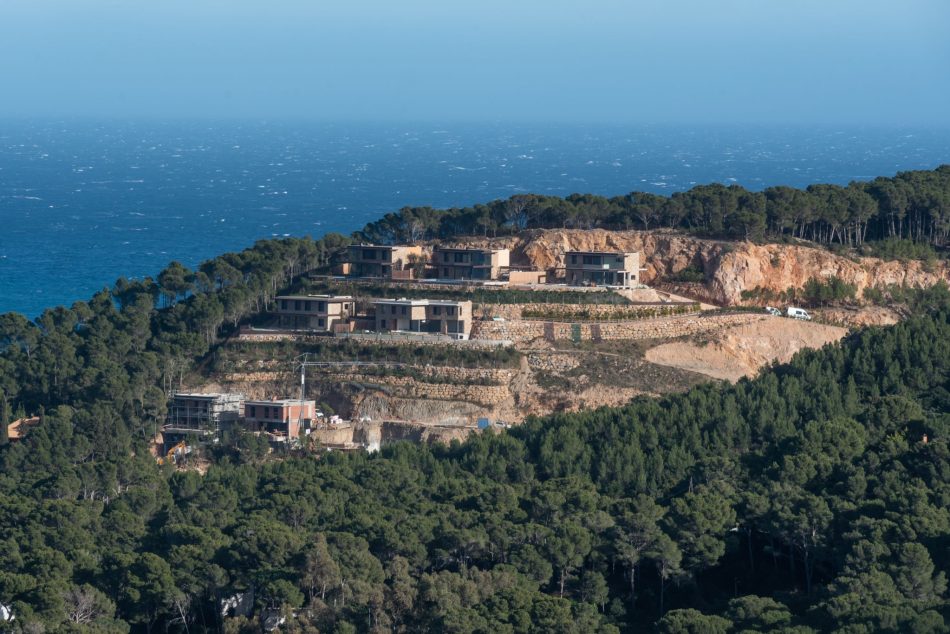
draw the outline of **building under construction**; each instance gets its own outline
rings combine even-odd
[[[298,440],[301,435],[309,434],[315,419],[317,418],[316,405],[314,400],[283,399],[281,400],[261,400],[245,401],[244,406],[244,419],[246,428],[250,431],[265,432],[277,442],[284,442]]]
[[[166,423],[162,430],[165,447],[170,447],[182,440],[196,438],[201,441],[216,437],[221,430],[235,425],[241,418],[244,395],[239,393],[177,393],[170,399]]]

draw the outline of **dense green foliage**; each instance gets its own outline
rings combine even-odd
[[[937,259],[938,253],[931,244],[923,242],[916,242],[910,239],[888,238],[888,239],[867,243],[862,250],[862,254],[887,260],[918,260],[933,261]]]
[[[897,288],[879,291],[908,302],[916,316],[894,327],[867,330],[735,385],[708,384],[666,399],[639,398],[627,407],[539,418],[500,435],[484,434],[446,448],[396,444],[377,454],[271,457],[252,435],[210,451],[217,459],[206,474],[157,466],[146,445],[164,415],[166,397],[186,375],[228,359],[219,342],[302,275],[326,265],[348,240],[332,234],[321,240],[273,240],[203,263],[195,272],[174,262],[153,280],[120,281],[83,303],[48,310],[33,322],[14,314],[0,315],[0,427],[23,414],[40,414],[41,422],[21,441],[0,440],[0,601],[18,617],[0,628],[20,632],[257,632],[264,607],[286,613],[285,631],[612,632],[653,628],[662,632],[941,632],[950,621],[946,574],[950,564],[950,294],[945,287],[911,295]],[[823,216],[784,224],[769,216],[769,190],[765,191],[766,229],[830,242],[890,236],[943,244],[947,168],[842,188],[861,203],[860,188],[878,205],[871,217],[836,224]],[[422,233],[505,230],[536,222],[611,227],[610,200],[529,198],[480,208],[472,225],[472,211],[433,212]],[[693,202],[673,225],[740,235],[757,226],[755,194],[709,185],[659,203],[661,210],[716,195],[720,205]],[[372,354],[427,354],[426,361],[469,366],[519,361],[492,351],[454,357],[435,347],[424,353],[402,348]],[[253,588],[256,608],[252,619],[221,617],[220,600]],[[656,224],[637,193],[616,226]],[[384,239],[417,213],[404,211],[366,229]],[[836,189],[795,193],[820,198],[835,209]],[[848,289],[814,287],[816,301]]]
[[[855,300],[857,292],[856,286],[848,283],[836,276],[821,278],[811,277],[802,288],[790,288],[779,293],[767,288],[758,287],[740,292],[742,299],[770,303],[800,303],[812,307],[822,306],[832,303],[849,303]],[[899,304],[912,299],[917,290],[897,287],[885,294],[893,304]],[[883,300],[885,292],[879,289],[868,288],[863,291],[863,298],[869,301]]]
[[[811,185],[805,191],[785,186],[770,187],[756,193],[738,185],[704,184],[668,197],[640,192],[609,198],[587,194],[574,194],[565,198],[526,194],[471,207],[437,210],[430,207],[406,207],[364,227],[358,238],[382,243],[411,242],[424,238],[448,238],[460,235],[500,235],[536,228],[685,229],[706,235],[747,239],[774,238],[801,238],[824,244],[860,245],[868,241],[891,239],[945,246],[950,236],[950,166],[944,165],[934,170],[903,172],[892,178],[881,177],[868,182],[852,182],[847,186]],[[904,247],[901,252],[914,252]]]
[[[832,276],[825,279],[810,278],[803,287],[801,295],[808,304],[814,306],[819,306],[834,302],[854,300],[856,295],[856,286],[847,283],[837,276]]]
[[[332,233],[318,241],[291,238],[263,241],[242,252],[226,254],[205,262],[194,272],[174,261],[153,280],[118,280],[113,288],[100,291],[89,301],[47,310],[33,322],[16,313],[0,314],[0,389],[12,405],[30,412],[65,404],[76,410],[80,426],[101,425],[103,447],[128,434],[115,432],[114,426],[137,437],[151,430],[164,413],[166,395],[180,382],[181,378],[219,339],[233,331],[240,322],[263,311],[277,293],[299,275],[324,265],[348,240]]]
[[[733,386],[710,384],[664,399],[640,398],[626,407],[533,420],[502,435],[481,435],[447,448],[395,444],[381,453],[270,459],[246,444],[218,452],[222,458],[204,475],[158,468],[134,434],[135,398],[129,414],[101,397],[101,390],[131,391],[118,376],[101,386],[102,375],[75,386],[82,374],[54,374],[69,357],[50,357],[42,366],[61,380],[33,385],[9,370],[38,359],[50,336],[89,355],[89,368],[117,353],[115,342],[125,333],[123,312],[93,301],[92,315],[68,332],[51,328],[27,343],[20,331],[4,331],[4,392],[50,399],[43,421],[25,440],[0,448],[0,603],[11,606],[23,631],[156,631],[256,631],[253,621],[220,618],[217,600],[253,586],[258,608],[277,607],[288,613],[287,631],[632,631],[655,625],[662,632],[764,631],[937,632],[947,629],[946,572],[950,566],[950,293],[942,287],[920,297],[919,316],[888,329],[870,329]],[[150,349],[126,357],[126,366]],[[105,335],[111,345],[94,346]]]

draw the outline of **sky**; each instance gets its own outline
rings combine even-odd
[[[853,123],[865,125],[950,126],[950,0],[345,0],[0,0],[0,117],[224,118],[404,121],[484,121],[618,123]]]

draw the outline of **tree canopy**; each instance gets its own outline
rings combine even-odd
[[[706,184],[666,197],[639,191],[609,198],[587,194],[573,194],[564,198],[520,193],[508,199],[465,207],[440,210],[429,207],[405,207],[369,224],[355,236],[359,239],[387,244],[470,235],[505,235],[538,228],[681,229],[708,236],[738,239],[804,239],[827,245],[859,246],[871,241],[946,246],[950,236],[950,164],[931,170],[899,172],[895,177],[880,177],[868,182],[855,181],[843,186],[817,183],[803,190],[777,185],[753,192],[739,185]],[[915,249],[900,247],[902,254]]]
[[[155,314],[137,312],[156,297],[148,284],[95,298],[86,305],[46,312],[35,324],[7,318],[0,333],[3,389],[12,403],[43,406],[43,421],[23,440],[0,447],[0,603],[11,608],[21,631],[256,631],[268,609],[285,615],[287,631],[619,632],[632,631],[940,632],[946,630],[950,527],[950,293],[943,285],[920,294],[915,316],[893,327],[868,329],[734,385],[712,383],[660,399],[641,397],[624,407],[532,419],[506,433],[477,435],[449,446],[390,445],[377,454],[334,454],[264,459],[258,453],[224,448],[206,474],[157,466],[146,450],[144,431],[160,414],[168,351],[193,354],[208,345],[185,325],[169,331],[171,316],[241,283],[211,284]],[[277,277],[302,257],[288,241]],[[236,614],[228,599],[252,597],[251,615]]]

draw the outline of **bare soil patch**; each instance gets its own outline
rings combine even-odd
[[[755,375],[762,367],[776,361],[787,363],[795,353],[805,348],[818,348],[826,344],[838,341],[848,332],[846,328],[777,317],[728,329],[708,339],[665,343],[649,349],[645,354],[646,360],[652,363],[702,374],[713,378],[736,381],[743,377]]]

